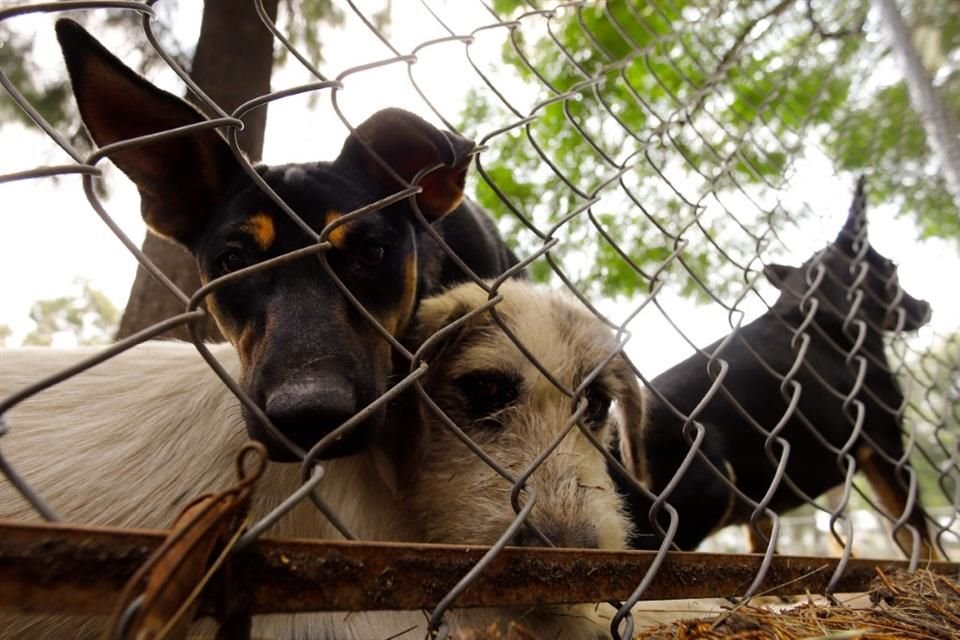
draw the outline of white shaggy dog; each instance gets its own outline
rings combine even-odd
[[[67,522],[159,528],[168,527],[180,509],[194,497],[232,484],[236,451],[247,438],[237,401],[188,343],[146,343],[15,406],[7,416],[11,431],[0,439],[3,455]],[[385,483],[368,453],[324,462],[326,474],[317,491],[362,540],[493,544],[515,517],[510,501],[511,485],[457,439],[431,406],[411,392],[392,410],[390,433],[379,439],[389,448],[393,476]],[[521,475],[569,425],[575,405],[502,332],[488,311],[480,311],[423,349],[430,368],[423,385],[428,396],[514,478]],[[641,417],[641,393],[611,331],[577,302],[523,282],[505,282],[500,290],[504,298],[496,307],[498,315],[552,376],[570,391],[582,386],[582,424],[603,444],[609,443],[614,425],[624,428]],[[556,545],[623,549],[628,526],[601,454],[575,425],[527,481],[528,495],[537,495],[530,521]],[[254,635],[259,638],[383,638],[414,626],[408,637],[422,637],[427,625],[422,612],[374,612],[260,616],[255,619]],[[479,628],[517,618],[538,637],[576,639],[607,636],[607,628],[591,606],[546,610],[454,610],[446,616],[454,629]],[[96,352],[85,348],[65,350],[23,348],[0,351],[0,398]],[[410,342],[416,348],[438,330],[487,302],[487,294],[477,285],[463,285],[422,303]],[[91,637],[102,631],[103,619],[68,620],[62,617],[18,615],[0,620],[0,638]],[[250,511],[261,518],[299,486],[298,465],[271,464],[261,479]],[[310,503],[298,505],[269,531],[271,536],[336,539],[340,535]],[[6,480],[0,478],[0,518],[35,520],[39,517]],[[234,348],[220,344],[211,350],[232,376],[240,372]],[[539,544],[536,532],[528,526],[513,541],[517,544]]]

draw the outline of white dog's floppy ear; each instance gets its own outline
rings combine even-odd
[[[637,377],[625,355],[621,353],[613,362],[615,374],[620,384],[620,392],[617,399],[620,411],[618,427],[619,452],[625,468],[636,479],[643,484],[648,484],[646,455],[643,438],[645,417],[645,397]]]
[[[395,497],[402,497],[412,488],[429,446],[432,424],[439,419],[412,385],[388,407],[388,422],[392,427],[374,435],[371,454],[376,471]],[[437,333],[453,323],[473,308],[472,301],[485,299],[485,295],[477,285],[463,285],[422,302],[404,341],[411,353],[416,353]],[[454,330],[439,338],[423,356],[425,361],[435,369],[435,363],[442,361],[446,352],[456,345],[462,332]],[[419,380],[428,394],[435,375],[432,371]]]
[[[379,429],[373,436],[369,450],[374,469],[394,498],[402,498],[412,487],[428,441],[428,433],[429,425],[419,415],[418,407],[419,403],[416,391],[411,388],[403,393],[391,403],[388,409],[388,422],[392,428]]]

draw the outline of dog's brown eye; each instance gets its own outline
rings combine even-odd
[[[601,425],[606,422],[609,412],[612,400],[598,385],[594,384],[588,388],[585,395],[587,401],[587,405],[582,418],[587,422],[593,425]]]
[[[455,381],[465,399],[468,416],[475,421],[491,418],[495,414],[513,403],[520,396],[517,381],[513,376],[499,372],[485,371],[487,372],[475,372],[462,376]]]
[[[245,268],[249,264],[247,259],[243,252],[238,248],[228,248],[220,253],[215,260],[215,266],[218,276],[223,275]]]
[[[383,262],[386,255],[386,246],[379,244],[369,244],[359,250],[359,254],[358,257],[361,263],[369,267],[377,266]]]

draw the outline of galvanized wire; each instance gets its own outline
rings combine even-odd
[[[4,415],[19,402],[175,326],[187,324],[197,350],[249,413],[302,461],[302,486],[240,539],[235,549],[246,548],[300,502],[310,499],[346,538],[356,538],[348,525],[313,493],[327,475],[321,452],[400,394],[413,390],[424,408],[510,485],[515,518],[471,571],[441,600],[429,617],[430,629],[442,638],[448,631],[446,613],[524,526],[550,546],[550,539],[529,517],[538,495],[526,484],[564,439],[578,429],[604,454],[613,473],[628,472],[582,424],[585,387],[601,368],[585,373],[582,385],[569,389],[520,339],[497,310],[502,282],[525,268],[539,266],[617,333],[618,350],[650,338],[631,331],[630,324],[639,315],[658,313],[690,348],[705,358],[712,384],[689,413],[671,405],[641,361],[630,364],[641,381],[681,424],[687,451],[669,482],[655,492],[636,477],[626,483],[650,501],[649,525],[658,537],[655,561],[614,616],[610,629],[616,638],[633,634],[629,609],[641,599],[675,544],[680,517],[670,498],[695,463],[709,470],[735,503],[751,511],[749,521],[765,544],[764,559],[752,582],[734,596],[751,598],[764,580],[781,534],[780,516],[770,507],[775,494],[786,490],[814,511],[826,514],[842,556],[826,593],[831,595],[854,551],[855,530],[848,503],[858,493],[896,532],[911,531],[913,547],[903,549],[915,568],[921,560],[921,536],[907,520],[919,497],[913,459],[937,467],[939,485],[953,512],[946,524],[930,523],[939,553],[950,558],[960,507],[960,444],[949,426],[958,422],[960,363],[913,350],[901,335],[906,319],[898,282],[886,283],[896,294],[889,305],[861,286],[870,274],[865,226],[859,227],[848,269],[854,278],[842,324],[850,346],[837,344],[815,321],[826,302],[817,296],[835,275],[824,267],[825,250],[807,271],[804,291],[795,291],[804,317],[798,325],[780,317],[783,331],[791,336],[791,361],[785,369],[739,333],[751,302],[779,318],[758,284],[762,267],[790,248],[785,222],[795,213],[779,197],[791,191],[805,136],[813,136],[816,111],[787,103],[793,80],[788,77],[749,105],[752,112],[731,123],[723,118],[739,63],[761,53],[781,32],[784,15],[805,15],[812,28],[797,40],[796,66],[825,41],[861,33],[862,22],[825,30],[810,3],[784,0],[737,8],[746,18],[740,23],[723,17],[726,3],[715,3],[689,19],[668,0],[653,3],[611,2],[596,10],[584,1],[533,4],[505,16],[481,1],[489,21],[458,34],[447,3],[419,0],[419,5],[446,35],[426,40],[404,52],[356,2],[342,7],[393,54],[385,58],[356,57],[349,68],[327,71],[289,39],[256,0],[259,17],[277,40],[316,81],[275,90],[227,112],[203,93],[155,38],[153,3],[101,1],[27,4],[0,11],[0,22],[15,30],[17,16],[98,9],[139,12],[147,42],[215,119],[115,143],[85,155],[43,117],[0,68],[0,84],[34,123],[74,160],[74,164],[26,169],[0,176],[0,183],[79,173],[90,205],[133,257],[184,304],[184,312],[103,350],[100,354],[0,401],[0,471],[48,521],[58,517],[2,453],[3,435],[18,427]],[[456,132],[458,114],[444,113],[415,73],[419,54],[434,47],[460,48],[496,118],[466,125],[480,131],[474,162],[483,185],[506,211],[501,222],[517,231],[522,261],[494,282],[484,282],[460,259],[417,207],[420,180],[439,166],[426,167],[408,182],[368,147],[369,152],[404,189],[348,213],[320,229],[312,228],[270,187],[239,149],[237,136],[246,112],[295,96],[327,97],[346,134],[354,131],[356,121],[338,99],[357,75],[393,65],[406,65],[409,82],[428,112]],[[288,439],[214,357],[196,333],[205,299],[219,288],[305,257],[315,260],[353,310],[387,342],[409,369],[395,371],[391,388],[307,451]],[[120,151],[213,127],[223,133],[246,175],[313,241],[307,247],[212,280],[192,295],[179,289],[122,231],[102,202],[93,179],[103,177],[97,162]],[[432,345],[477,315],[488,314],[546,380],[571,401],[571,416],[550,445],[519,475],[511,474],[441,409],[421,380],[430,367]],[[419,223],[448,257],[489,294],[487,303],[442,329],[413,354],[370,313],[328,262],[329,237],[338,227],[401,201],[409,202]],[[760,438],[773,479],[760,500],[747,495],[729,470],[711,460],[703,447],[708,428],[700,418],[705,408],[722,398]],[[579,232],[612,252],[638,285],[626,316],[618,321],[601,314],[595,292],[577,275],[582,267],[569,249]],[[793,449],[783,430],[796,419],[830,455],[843,481],[834,507],[806,492],[786,470]],[[516,139],[538,163],[539,177],[557,187],[564,209],[545,213],[513,199],[508,185],[497,182],[495,149]],[[728,386],[732,366],[726,357],[735,345],[747,349],[759,370],[777,381],[786,411],[770,425],[751,416]],[[710,352],[686,333],[668,298],[680,279],[727,315],[730,333]],[[887,513],[852,481],[859,465],[853,448],[862,440],[895,469],[909,496],[903,514]],[[934,425],[932,438],[908,428],[904,457],[891,457],[869,436],[864,403],[868,399],[901,422],[909,411]],[[815,420],[800,411],[801,373],[813,376],[829,396],[841,401],[849,433],[839,446],[821,433]],[[483,66],[477,40],[498,34],[536,96],[526,104],[508,98],[496,71]],[[878,301],[898,316],[892,349],[900,352],[892,366],[863,347],[868,331],[882,332],[857,310]],[[566,129],[582,142],[583,162],[595,175],[580,175],[578,164],[558,155],[554,140],[544,138],[540,126],[559,105]],[[813,339],[843,355],[853,382],[849,388],[836,388],[807,361]],[[872,367],[925,389],[893,407],[871,390],[866,375]],[[624,226],[647,229],[667,251],[655,265],[645,265],[622,239]],[[693,248],[742,273],[742,282],[725,291],[690,260]],[[618,33],[626,53],[612,51],[589,26],[584,11],[601,11],[610,29]],[[676,205],[673,219],[644,203],[653,189]],[[645,95],[630,76],[640,68],[654,80],[661,96]],[[910,357],[946,370],[945,383],[906,363]],[[571,69],[574,79],[554,78],[543,62],[551,56]],[[632,128],[622,114],[628,107],[650,118],[642,129]],[[602,214],[610,206],[622,208],[620,234]],[[810,90],[814,106],[829,89],[829,75]],[[757,165],[783,158],[782,171],[771,177]],[[745,255],[728,237],[731,229],[753,249]],[[572,23],[580,28],[576,48],[562,32]],[[579,103],[591,101],[597,110],[591,117],[578,116]],[[637,26],[651,36],[645,45],[631,35]],[[715,32],[707,38],[697,26],[712,20]],[[665,65],[684,82],[677,87],[663,71]],[[677,63],[678,51],[694,64],[691,70]],[[759,529],[764,518],[772,522],[769,537]],[[528,39],[539,34],[545,54]],[[724,200],[741,203],[743,214]]]

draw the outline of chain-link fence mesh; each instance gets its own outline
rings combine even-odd
[[[132,255],[182,303],[184,312],[81,359],[8,351],[2,365],[35,383],[2,389],[0,447],[5,500],[26,499],[3,517],[164,528],[190,499],[226,485],[247,426],[301,465],[271,463],[258,482],[250,526],[237,535],[203,529],[229,559],[265,534],[490,545],[423,619],[382,616],[373,628],[401,633],[412,623],[445,636],[465,591],[502,563],[509,545],[652,549],[657,553],[606,617],[614,635],[632,636],[631,606],[647,596],[670,551],[700,546],[743,552],[748,544],[743,525],[761,558],[735,590],[718,586],[714,596],[754,596],[769,577],[776,553],[839,555],[822,590],[833,595],[856,567],[852,557],[901,553],[913,567],[932,559],[957,560],[960,479],[958,342],[952,326],[926,327],[929,307],[899,287],[896,263],[918,253],[903,242],[901,255],[881,256],[870,244],[867,222],[896,208],[924,223],[936,204],[955,217],[937,162],[925,150],[922,130],[906,101],[879,103],[901,86],[867,3],[586,3],[466,5],[426,1],[390,4],[397,23],[424,29],[405,33],[376,10],[336,5],[357,36],[349,66],[327,69],[258,10],[284,53],[286,77],[304,76],[227,113],[205,96],[157,39],[154,4],[97,2],[25,5],[0,11],[0,27],[14,35],[25,14],[140,14],[147,40],[212,118],[114,134],[89,155],[43,117],[3,68],[0,78],[9,96],[72,160],[0,176],[4,183],[81,180],[90,205]],[[204,142],[170,153],[180,139],[199,140],[216,128],[226,139],[247,190],[230,203],[208,202],[221,218],[240,210],[234,227],[277,255],[255,260],[230,248],[212,252],[188,232],[179,237],[207,267],[204,287],[194,293],[177,288],[117,225],[97,183],[108,157],[139,182],[145,219],[156,228],[161,209],[183,205],[208,157]],[[258,170],[245,159],[236,136],[245,113],[305,97],[336,117],[323,137],[358,141],[335,162],[325,191],[310,188],[313,167]],[[397,116],[385,123],[351,99],[351,88],[369,75],[399,67],[418,98],[412,107],[458,136]],[[322,396],[328,430],[304,435],[281,408],[288,378]],[[458,179],[471,168],[466,192],[492,212],[517,261],[486,226],[463,228],[435,220],[459,203]],[[365,390],[332,420],[334,380],[309,368],[324,359]],[[193,329],[206,302],[235,346],[207,346]],[[142,623],[151,590],[143,583],[114,621],[118,630]],[[194,343],[187,352],[142,343],[180,324],[191,327]],[[103,415],[169,423],[165,429],[116,441],[123,433]],[[150,105],[109,107],[133,86],[117,80],[120,90],[93,111],[135,121]],[[572,622],[528,615],[536,633],[582,635]],[[65,446],[62,456],[23,436],[17,417]],[[70,402],[57,389],[83,379],[100,395]],[[526,277],[549,281],[566,298],[511,281]],[[291,228],[301,235],[300,245],[281,252],[278,237]],[[266,322],[243,310],[245,304],[281,309]],[[223,502],[213,502],[178,535],[181,541]],[[318,629],[350,626],[343,618],[319,619]],[[261,394],[267,376],[279,377],[269,398]],[[405,138],[396,131],[427,126],[430,131]],[[440,292],[445,286],[471,282],[479,288]],[[473,251],[496,253],[492,270]],[[327,460],[338,445],[354,455]],[[148,489],[160,507],[142,507]],[[385,251],[405,251],[392,267]],[[446,83],[466,89],[452,99]],[[640,415],[636,380],[645,388]],[[41,248],[43,236],[20,239]],[[130,498],[114,501],[117,484]]]

